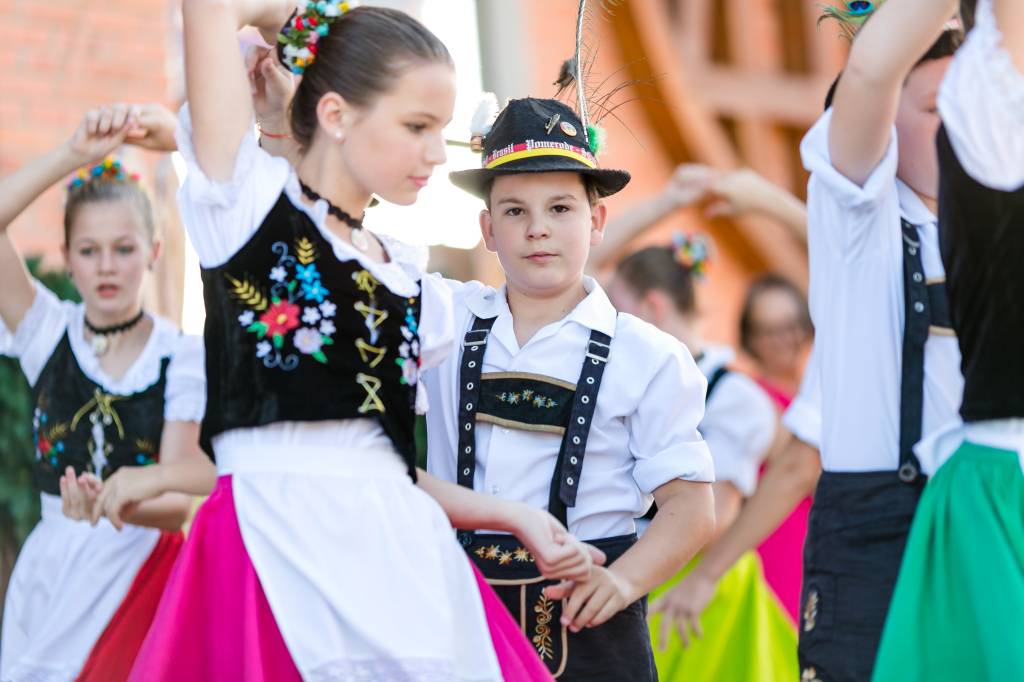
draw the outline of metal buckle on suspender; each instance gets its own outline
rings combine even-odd
[[[486,329],[475,329],[467,332],[464,338],[463,346],[466,347],[477,345],[486,345],[490,330]],[[479,338],[473,337],[474,334],[482,335]]]
[[[607,362],[610,352],[610,345],[591,340],[588,343],[588,347],[586,357],[590,358],[596,361]]]

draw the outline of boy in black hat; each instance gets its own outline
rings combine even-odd
[[[591,247],[601,242],[607,214],[601,199],[618,191],[630,180],[627,172],[599,168],[590,140],[596,137],[570,108],[555,100],[523,99],[510,102],[483,139],[483,168],[453,173],[452,182],[486,202],[479,219],[484,241],[502,263],[507,283],[498,291],[477,282],[454,284],[456,333],[464,335],[462,351],[425,376],[432,409],[428,412],[429,470],[435,475],[495,495],[546,507],[576,535],[605,551],[608,567],[595,569],[586,583],[551,585],[541,579],[528,552],[511,536],[479,530],[459,532],[464,546],[520,623],[553,675],[563,680],[656,680],[646,620],[646,593],[682,567],[709,538],[713,529],[712,461],[696,427],[703,417],[705,381],[686,348],[670,336],[630,315],[617,314],[598,284],[582,274]],[[645,512],[653,496],[661,511],[641,540],[636,539],[634,519]]]

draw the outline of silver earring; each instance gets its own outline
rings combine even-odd
[[[336,140],[341,141],[343,136],[341,131],[337,131],[336,130],[335,135]]]

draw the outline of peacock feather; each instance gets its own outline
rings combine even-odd
[[[845,7],[829,6],[823,6],[823,15],[818,19],[819,26],[822,21],[831,19],[838,22],[843,37],[852,42],[858,32],[871,15],[883,4],[884,0],[877,0],[873,2],[866,0],[846,0]]]

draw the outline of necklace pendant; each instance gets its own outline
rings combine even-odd
[[[369,247],[369,241],[363,229],[352,229],[350,239],[352,244],[361,251],[366,252]]]
[[[103,335],[94,335],[91,340],[92,350],[96,356],[103,356],[108,350],[110,345],[108,336]]]

